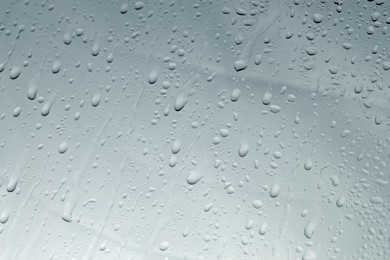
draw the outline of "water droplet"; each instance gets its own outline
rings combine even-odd
[[[310,158],[308,158],[304,164],[304,169],[308,171],[312,169],[312,162]]]
[[[66,142],[62,142],[59,146],[58,150],[60,154],[62,154],[66,152],[68,148],[68,143]]]
[[[69,45],[72,41],[72,36],[70,32],[66,32],[63,37],[63,40],[64,44]]]
[[[159,248],[161,251],[165,251],[169,248],[170,244],[169,243],[165,241],[165,242],[160,243]]]
[[[313,20],[315,23],[319,23],[322,22],[323,18],[323,15],[319,14],[320,13],[315,13],[313,16]]]
[[[57,73],[61,70],[61,62],[58,60],[56,60],[53,64],[52,69],[52,73],[56,74]]]
[[[153,69],[150,73],[148,77],[148,82],[151,84],[153,84],[157,82],[158,77],[158,73],[157,69]]]
[[[272,97],[272,93],[268,90],[264,93],[262,100],[262,103],[265,105],[269,105],[271,102]]]
[[[124,3],[121,7],[120,9],[120,13],[124,14],[128,12],[129,7],[128,3]]]
[[[185,93],[181,93],[176,99],[174,106],[174,109],[177,111],[179,111],[184,108],[184,107],[187,102],[188,97]]]
[[[203,178],[203,174],[199,171],[196,170],[192,171],[191,171],[187,178],[187,183],[191,185],[195,185],[198,182]]]
[[[264,222],[261,226],[259,230],[259,234],[263,236],[264,235],[266,234],[268,227],[268,223],[266,222]]]
[[[3,210],[0,215],[0,223],[5,224],[8,220],[10,215],[10,211],[8,210]]]
[[[281,111],[281,107],[277,105],[272,104],[271,106],[270,104],[270,111],[274,113],[279,113]]]
[[[241,142],[239,146],[238,153],[240,157],[244,157],[248,154],[249,150],[249,146],[248,143],[244,142]]]
[[[386,61],[385,60],[382,64],[383,69],[386,70],[390,70],[390,62]]]
[[[173,143],[172,148],[172,153],[175,154],[176,154],[180,151],[182,144],[179,140],[175,140]]]
[[[263,205],[262,201],[260,200],[254,200],[252,203],[253,207],[256,209],[260,209]]]
[[[345,200],[346,200],[344,195],[339,195],[341,196],[337,199],[336,203],[337,207],[341,208],[342,207],[345,205]]]
[[[97,56],[99,54],[100,50],[100,46],[98,42],[97,41],[92,45],[92,49],[91,52],[92,56]]]
[[[282,187],[278,184],[274,184],[270,191],[270,196],[273,198],[275,198],[280,194],[281,188]]]
[[[136,10],[140,10],[145,6],[144,2],[138,1],[134,4],[135,11]]]
[[[93,97],[91,103],[93,107],[96,107],[100,104],[101,100],[101,95],[98,93],[96,93]]]
[[[234,62],[234,67],[237,72],[242,70],[246,69],[248,65],[248,61],[243,59],[239,60],[238,60]]]
[[[305,227],[304,230],[304,234],[307,239],[311,239],[313,235],[314,231],[315,233],[317,223],[315,221],[311,220]]]
[[[317,256],[316,255],[313,251],[309,250],[305,252],[302,257],[302,260],[317,260]]]
[[[13,116],[16,117],[18,117],[21,113],[22,110],[21,107],[16,107],[13,112]]]
[[[12,67],[12,68],[10,72],[10,77],[11,79],[15,79],[18,78],[21,73],[21,71],[20,67],[16,66]]]
[[[238,101],[239,98],[241,94],[241,90],[236,88],[234,89],[233,90],[231,94],[231,101],[235,102]]]

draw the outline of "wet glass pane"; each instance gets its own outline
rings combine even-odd
[[[63,1],[1,0],[0,5],[0,259],[44,260],[48,259],[219,260],[289,259],[296,260],[387,260],[390,254],[390,98],[390,2],[383,0],[255,0],[251,1],[209,0],[155,0],[135,1],[99,0]]]

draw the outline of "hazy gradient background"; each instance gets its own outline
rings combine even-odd
[[[293,259],[311,260],[346,259],[390,259],[389,189],[390,101],[390,57],[389,47],[390,1],[371,1],[289,1],[188,1],[21,1],[1,0],[0,5],[0,259],[148,259]]]

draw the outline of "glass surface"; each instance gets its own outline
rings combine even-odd
[[[287,259],[298,260],[364,259],[381,260],[390,259],[390,37],[390,0],[312,0],[256,0],[252,1],[188,0],[111,1],[101,0],[64,1],[2,0],[0,4],[0,259],[44,260],[48,259],[217,260]]]

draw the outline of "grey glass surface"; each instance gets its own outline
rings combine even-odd
[[[390,259],[390,98],[390,2],[383,0],[318,1],[288,0],[231,1],[203,0],[107,1],[103,0],[59,1],[1,0],[0,5],[0,260],[92,259],[193,260],[209,259],[232,260],[287,259],[311,260]]]

